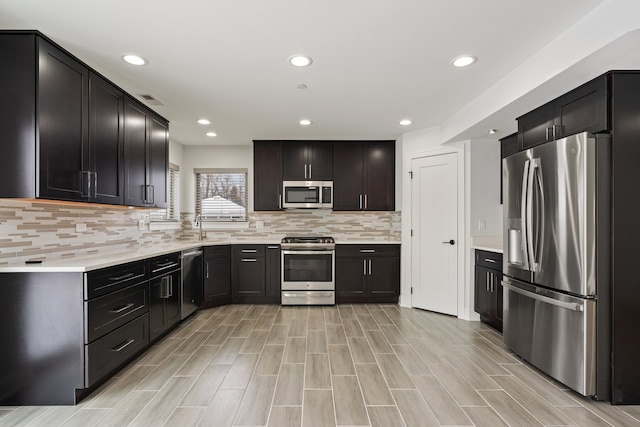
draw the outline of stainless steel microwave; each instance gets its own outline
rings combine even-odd
[[[287,209],[298,208],[318,208],[331,209],[333,206],[333,181],[283,181],[283,208]]]

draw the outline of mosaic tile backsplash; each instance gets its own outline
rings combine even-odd
[[[135,250],[141,247],[145,248],[175,240],[197,240],[199,231],[192,227],[193,213],[183,213],[182,229],[150,231],[148,225],[149,212],[143,209],[133,209],[95,205],[16,200],[0,200],[0,264],[19,263],[32,258],[51,259]],[[338,241],[377,241],[384,242],[400,240],[400,212],[335,212],[324,210],[267,213],[263,212],[250,213],[249,228],[234,230],[206,230],[206,241],[232,243],[270,240],[277,242],[285,235],[331,235]],[[76,231],[76,224],[86,225],[86,231]],[[139,220],[145,221],[144,231],[139,230]]]

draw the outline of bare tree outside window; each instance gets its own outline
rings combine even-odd
[[[205,170],[195,170],[196,176],[196,214],[206,221],[246,221],[247,197],[246,187],[247,175],[247,170],[227,169],[217,169]]]

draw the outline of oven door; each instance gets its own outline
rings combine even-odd
[[[281,290],[334,290],[334,270],[335,266],[334,261],[334,250],[281,250],[282,262],[282,277]]]

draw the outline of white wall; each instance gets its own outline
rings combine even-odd
[[[469,172],[470,182],[470,213],[469,226],[470,236],[502,236],[502,206],[500,202],[500,144],[498,140],[474,140],[469,143],[470,151],[469,162],[470,168]],[[479,226],[479,221],[485,221],[485,229],[481,230]]]

